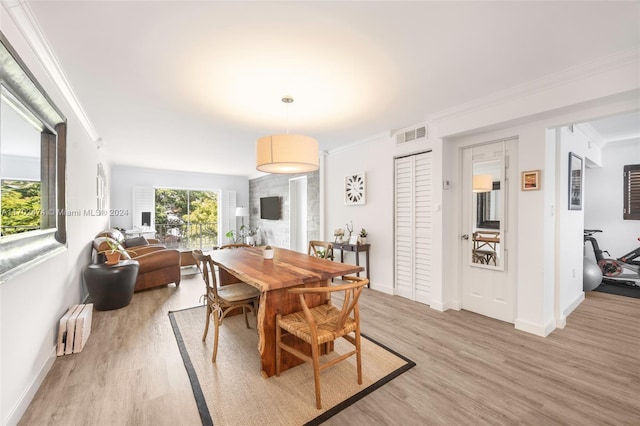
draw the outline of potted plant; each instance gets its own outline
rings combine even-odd
[[[273,259],[274,255],[274,249],[269,245],[268,245],[264,248],[263,253],[264,260],[265,259]]]
[[[362,228],[359,234],[358,241],[359,244],[366,244],[367,242],[367,237],[368,233],[365,228]]]
[[[118,263],[120,259],[122,251],[119,247],[118,243],[110,239],[106,239],[106,242],[109,247],[109,250],[105,250],[101,252],[105,255],[106,259],[106,265],[114,265]]]
[[[236,238],[236,235],[234,230],[230,230],[224,235],[229,239],[229,243],[234,244],[238,242],[239,238]]]
[[[255,246],[256,244],[256,236],[258,232],[259,228],[252,228],[248,227],[246,232],[245,239],[245,243],[249,245]]]

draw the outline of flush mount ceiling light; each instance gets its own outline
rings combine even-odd
[[[483,192],[487,192],[492,191],[493,187],[493,181],[491,175],[486,174],[484,175],[473,175],[473,193]]]
[[[287,128],[287,134],[271,135],[262,137],[257,140],[256,147],[257,170],[262,172],[286,174],[311,172],[318,170],[319,166],[318,144],[317,140],[309,136],[289,134]],[[293,102],[293,97],[286,96],[282,98],[282,103],[289,104]]]

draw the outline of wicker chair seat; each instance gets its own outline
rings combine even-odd
[[[348,318],[342,328],[336,330],[336,324],[342,311],[328,304],[324,304],[310,309],[312,315],[317,326],[317,344],[331,342],[344,335],[355,331],[357,326],[356,321],[352,318]],[[304,311],[300,311],[281,317],[279,323],[280,327],[311,345],[313,341],[310,326],[306,319]]]
[[[230,302],[236,302],[245,300],[260,296],[260,293],[258,289],[248,284],[244,283],[239,283],[237,284],[232,284],[218,287],[217,291],[219,299],[223,299],[223,301]]]

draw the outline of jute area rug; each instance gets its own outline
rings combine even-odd
[[[211,361],[214,333],[212,320],[206,342],[201,340],[205,322],[205,310],[203,306],[168,313],[192,387],[203,425],[292,425],[319,424],[386,383],[414,366],[413,362],[363,335],[362,344],[363,384],[358,386],[354,356],[321,372],[321,381],[323,410],[316,409],[313,374],[311,366],[305,363],[267,379],[262,378],[255,318],[250,315],[249,319],[251,328],[247,330],[242,315],[225,318],[220,330],[217,359],[215,365]],[[352,346],[342,338],[335,342],[334,352],[325,356],[321,362],[342,353],[348,352]]]

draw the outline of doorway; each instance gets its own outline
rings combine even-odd
[[[511,323],[515,320],[516,307],[515,302],[516,284],[515,263],[508,260],[515,259],[515,238],[516,202],[518,185],[517,166],[509,163],[509,159],[517,159],[517,139],[513,138],[467,147],[461,150],[461,218],[460,263],[460,275],[461,305],[463,309]]]
[[[307,176],[300,177],[289,179],[290,228],[289,243],[289,249],[296,251],[306,253],[307,247]]]

